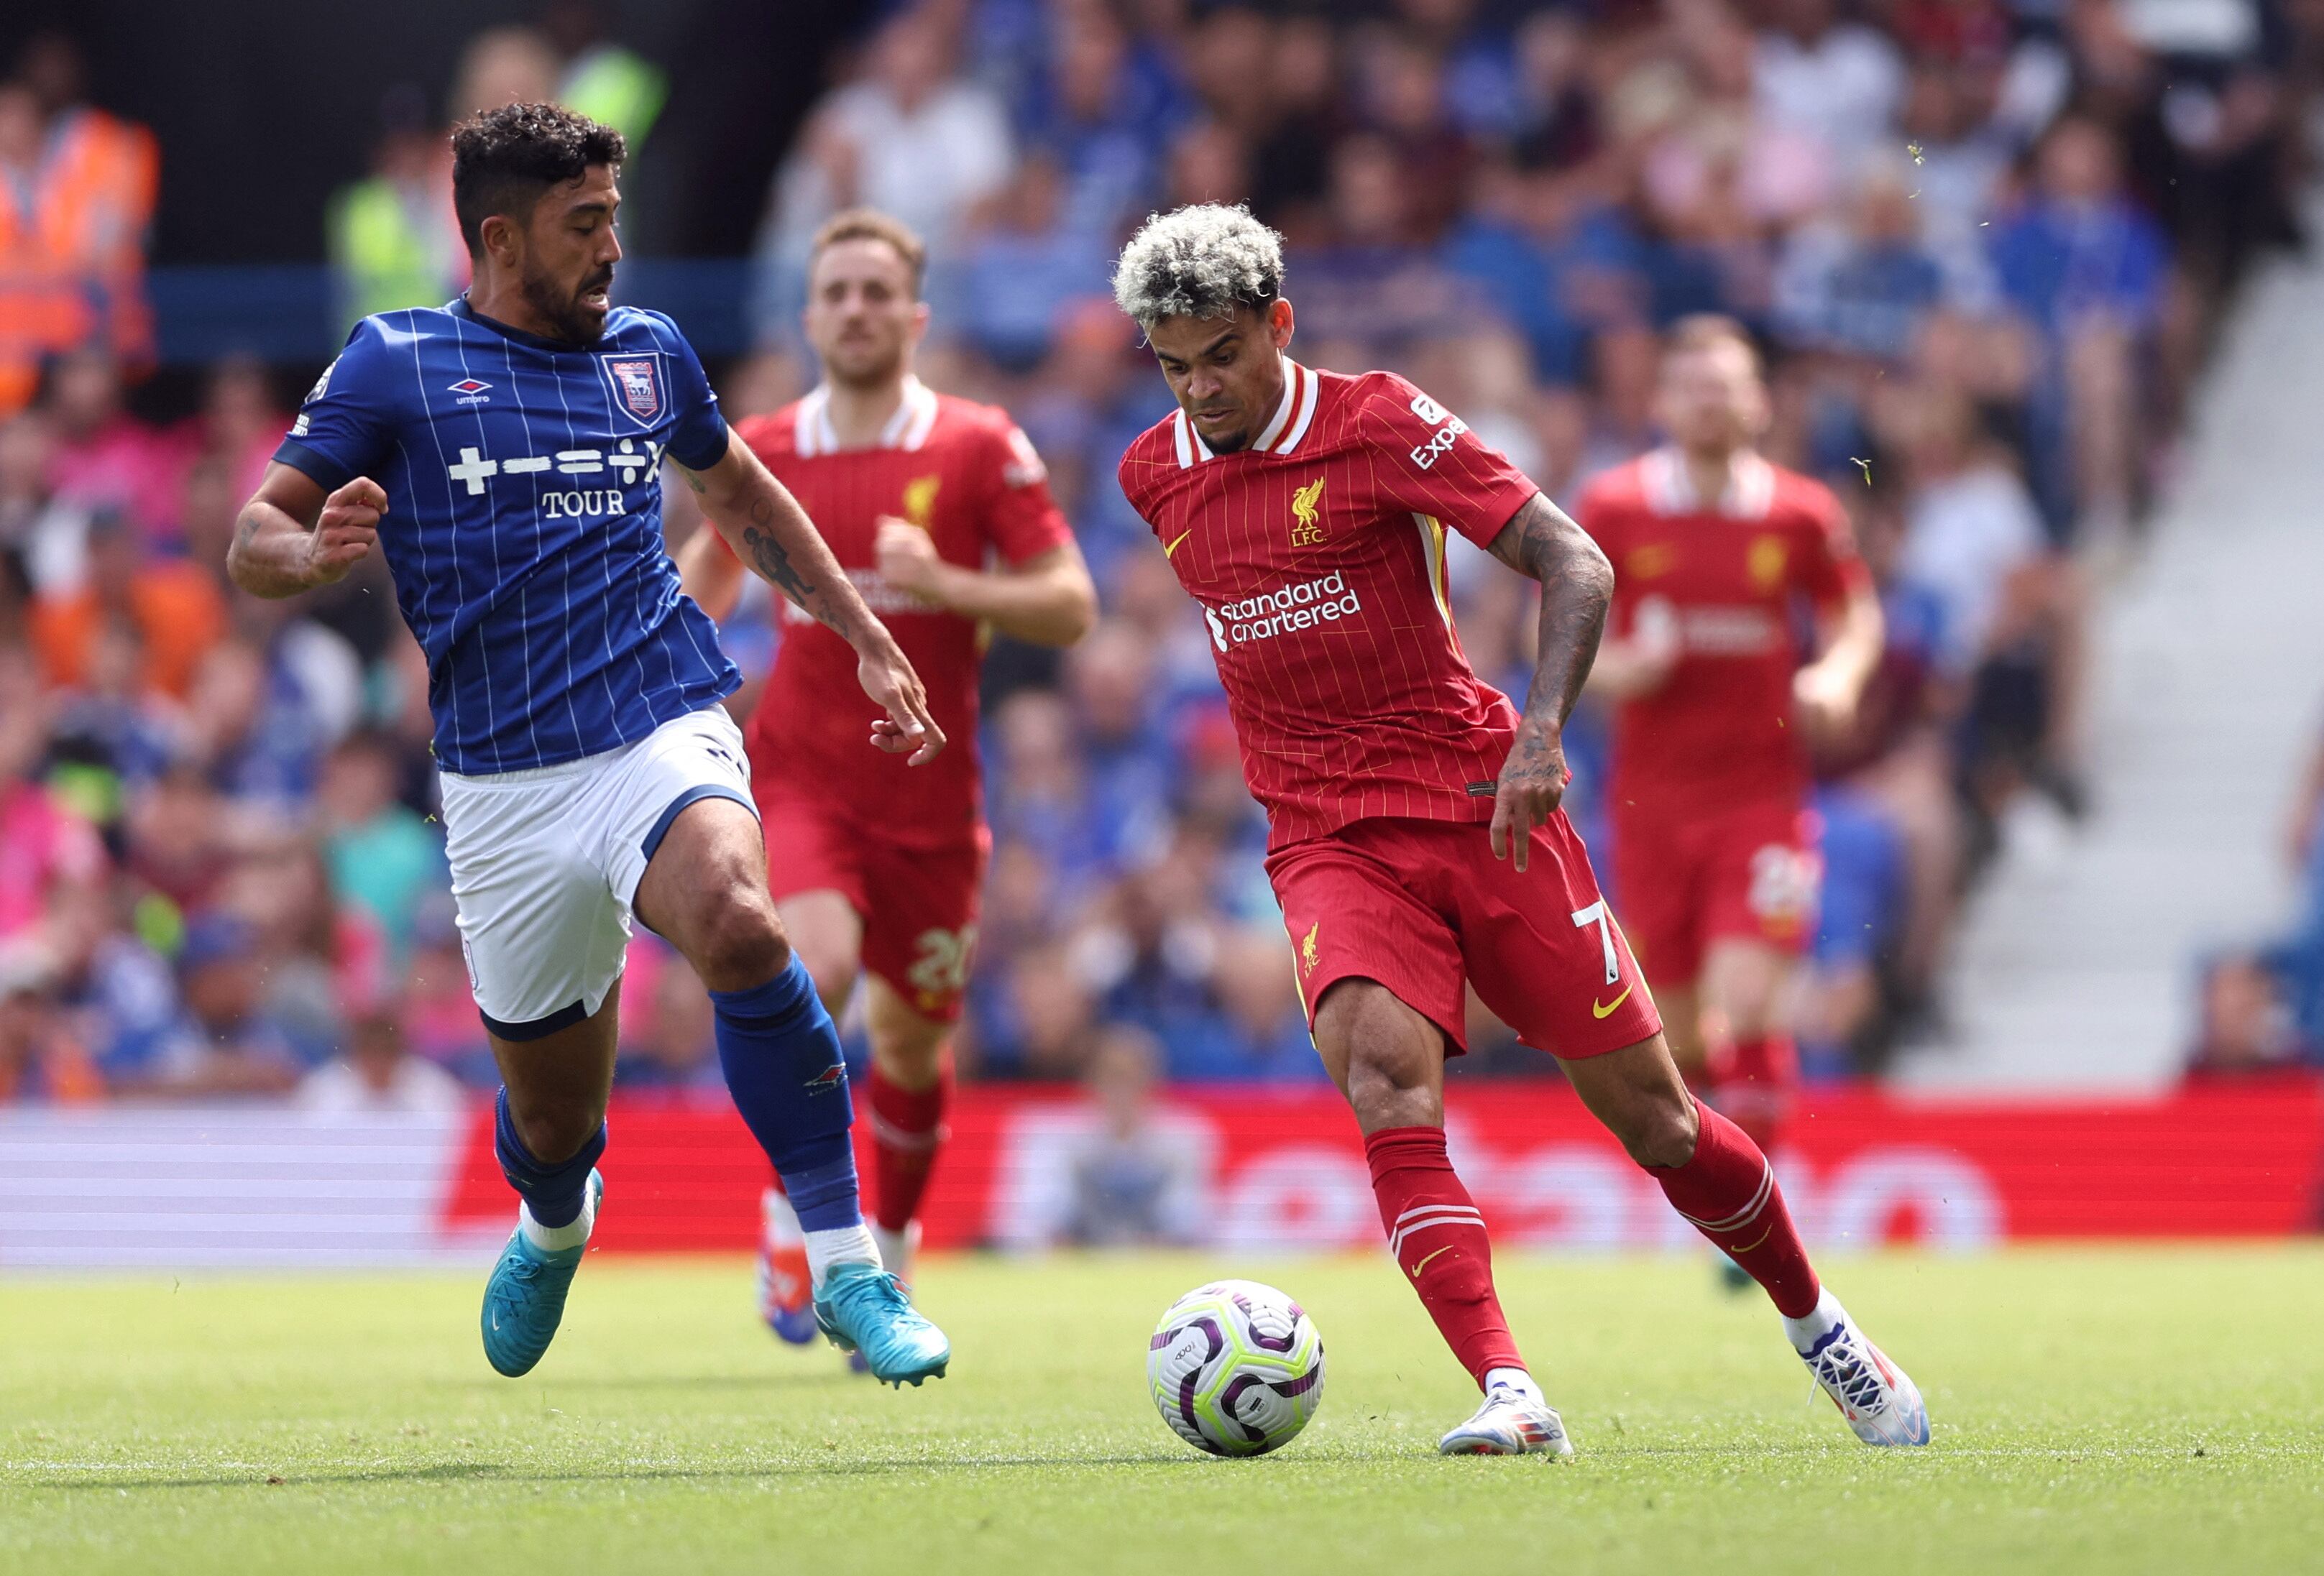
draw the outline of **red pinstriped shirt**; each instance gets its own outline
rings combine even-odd
[[[1310,370],[1286,359],[1284,398],[1266,429],[1240,453],[1213,455],[1181,412],[1143,433],[1124,454],[1119,475],[1127,498],[1154,530],[1182,584],[1202,606],[1238,733],[1248,786],[1269,814],[1271,850],[1375,816],[1472,822],[1490,819],[1493,785],[1518,721],[1512,705],[1471,671],[1454,629],[1444,568],[1448,530],[1486,546],[1538,489],[1453,416],[1400,377],[1380,371],[1352,377]]]
[[[950,742],[942,754],[920,768],[866,746],[871,722],[883,714],[857,684],[857,656],[846,641],[785,599],[782,638],[769,680],[745,733],[755,777],[821,801],[907,847],[948,847],[977,835],[983,814],[976,723],[983,634],[977,623],[899,590],[878,575],[875,548],[879,516],[894,515],[927,530],[941,558],[961,567],[983,568],[990,553],[1018,566],[1073,539],[1047,487],[1043,464],[1014,421],[1001,409],[935,393],[912,377],[898,410],[876,446],[843,450],[832,428],[824,388],[770,415],[742,419],[735,430],[801,503],[869,606],[886,622],[924,682],[932,714]]]

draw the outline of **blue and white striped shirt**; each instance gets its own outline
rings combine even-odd
[[[719,649],[713,622],[685,595],[663,540],[659,463],[664,454],[690,469],[707,469],[725,455],[729,432],[695,352],[666,316],[617,306],[595,346],[551,342],[475,314],[464,298],[447,306],[367,317],[309,394],[276,457],[331,491],[358,475],[378,481],[390,500],[379,533],[403,614],[429,659],[436,757],[447,771],[486,774],[551,765],[618,748],[734,690],[741,676]]]

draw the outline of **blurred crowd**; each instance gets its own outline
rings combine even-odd
[[[806,238],[838,206],[876,204],[928,236],[936,327],[919,370],[933,385],[1008,405],[1041,451],[1102,586],[1102,627],[1063,657],[1001,643],[990,659],[982,741],[996,842],[960,1059],[970,1077],[1317,1079],[1204,626],[1113,481],[1116,458],[1168,396],[1106,290],[1119,242],[1146,212],[1192,200],[1242,201],[1286,235],[1304,361],[1404,371],[1559,497],[1650,445],[1657,328],[1696,310],[1738,317],[1768,349],[1778,412],[1769,452],[1838,489],[1884,592],[1891,640],[1856,733],[1821,761],[1828,888],[1802,1024],[1816,1071],[1873,1071],[1904,1037],[1942,1030],[1932,987],[1962,892],[2015,826],[2086,813],[2079,756],[2085,608],[2170,476],[2181,409],[2211,332],[2258,253],[2299,240],[2292,207],[2324,27],[2314,5],[2214,0],[2162,8],[2081,0],[1609,0],[1550,7],[1463,0],[1237,6],[1174,0],[932,0],[890,10],[847,57],[775,177],[752,277],[759,348],[720,377],[730,416],[772,408],[813,381],[795,332]],[[320,1103],[429,1107],[493,1081],[446,889],[420,661],[376,560],[324,596],[268,604],[234,592],[221,572],[235,515],[288,420],[291,369],[220,364],[191,419],[148,424],[125,398],[141,364],[134,310],[110,307],[55,345],[7,336],[22,269],[0,279],[0,392],[14,354],[39,373],[0,413],[0,1100],[290,1094]],[[341,192],[325,220],[347,312],[443,299],[459,287],[439,126],[417,104],[392,108],[374,168]],[[575,5],[474,41],[447,104],[456,109],[554,92],[645,134],[662,79]],[[649,936],[636,945],[623,995],[626,1086],[715,1089],[708,1003],[688,971]],[[61,137],[89,122],[70,73],[25,65],[0,93],[0,244],[22,247]],[[1452,566],[1462,642],[1488,679],[1522,694],[1534,623],[1526,584],[1469,551]],[[1587,705],[1574,723],[1572,812],[1599,843],[1603,721]],[[127,300],[137,214],[73,274],[88,300]],[[1464,1075],[1540,1069],[1478,1008]],[[761,672],[777,629],[754,593],[725,630],[746,672]]]

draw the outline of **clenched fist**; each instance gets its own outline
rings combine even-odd
[[[927,530],[898,517],[882,515],[878,519],[874,549],[876,567],[882,579],[890,585],[934,604],[942,605],[941,585],[945,567]]]
[[[303,578],[313,587],[338,582],[370,552],[376,539],[378,523],[388,509],[388,496],[376,482],[359,475],[328,494],[313,531],[308,537]]]

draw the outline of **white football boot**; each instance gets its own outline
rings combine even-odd
[[[1571,1458],[1574,1451],[1557,1412],[1548,1405],[1536,1388],[1497,1382],[1488,1388],[1480,1406],[1468,1421],[1443,1437],[1438,1444],[1441,1455],[1460,1455],[1548,1453],[1561,1459]]]
[[[1864,1335],[1827,1288],[1811,1320],[1824,1326],[1824,1332],[1802,1350],[1798,1332],[1793,1332],[1794,1345],[1809,1369],[1860,1441],[1874,1446],[1925,1446],[1932,1439],[1927,1408],[1912,1379]]]

